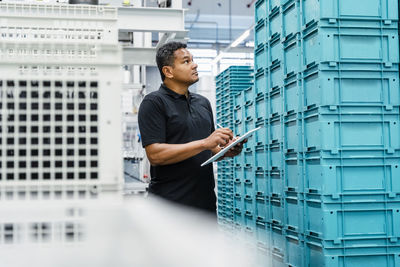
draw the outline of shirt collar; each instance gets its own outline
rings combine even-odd
[[[160,90],[176,99],[183,98],[187,99],[186,98],[186,96],[181,94],[179,94],[175,92],[169,88],[163,83],[162,83],[160,87]],[[191,98],[193,96],[190,92],[189,90],[188,93],[189,98]]]

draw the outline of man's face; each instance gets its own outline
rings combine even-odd
[[[174,53],[174,66],[170,68],[172,69],[171,71],[173,75],[173,79],[179,82],[184,83],[188,85],[191,85],[195,83],[199,80],[197,69],[198,65],[197,64],[193,62],[193,57],[191,53],[186,49],[182,48],[177,50]]]

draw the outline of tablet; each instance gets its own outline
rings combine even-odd
[[[203,163],[202,162],[201,167],[213,162],[217,160],[221,157],[231,148],[240,142],[249,137],[256,131],[260,129],[262,127],[258,127],[256,128],[251,130],[246,133],[230,144],[222,149],[222,150],[213,156]]]

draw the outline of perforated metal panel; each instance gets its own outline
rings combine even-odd
[[[90,6],[0,4],[0,14],[2,18],[0,52],[0,186],[69,185],[117,186],[122,180],[121,136],[120,115],[121,66],[121,48],[117,45],[116,9]]]

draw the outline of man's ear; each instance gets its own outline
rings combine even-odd
[[[164,66],[162,69],[162,71],[165,77],[170,78],[170,79],[174,77],[173,76],[172,67],[170,66]]]

